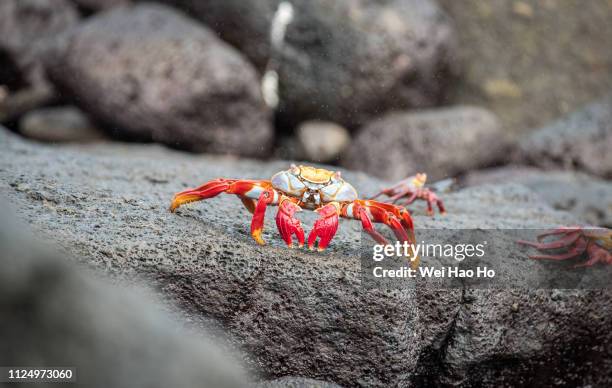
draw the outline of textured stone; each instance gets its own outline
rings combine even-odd
[[[443,99],[450,75],[457,72],[454,57],[456,50],[453,28],[449,20],[434,1],[426,0],[394,0],[382,2],[370,0],[350,1],[300,0],[288,2],[293,6],[293,17],[287,26],[283,43],[270,46],[270,31],[279,0],[248,2],[237,0],[210,1],[164,0],[164,2],[190,10],[197,17],[219,33],[221,37],[238,47],[262,70],[269,64],[279,74],[280,114],[283,121],[293,125],[309,119],[329,120],[345,126],[350,129],[372,117],[393,109],[437,104]]]
[[[245,387],[247,379],[240,363],[214,342],[207,332],[177,329],[176,322],[167,315],[158,301],[153,300],[149,291],[93,279],[70,264],[67,258],[35,244],[31,235],[16,231],[14,218],[8,215],[4,203],[0,212],[0,334],[0,364],[7,366],[55,367],[62,366],[75,366],[77,382],[88,387],[152,387]]]
[[[341,388],[339,385],[306,378],[296,377],[284,377],[279,379],[267,381],[257,384],[252,388]]]
[[[470,186],[485,184],[497,184],[518,183],[526,186],[535,192],[545,201],[556,209],[572,212],[577,218],[591,225],[597,225],[612,228],[612,183],[581,173],[566,171],[549,171],[527,167],[503,167],[475,171],[467,174],[462,180],[463,184]]]
[[[371,290],[360,285],[360,223],[348,220],[341,221],[337,237],[325,253],[286,249],[275,230],[271,211],[263,234],[269,246],[256,246],[248,234],[249,214],[235,197],[223,196],[169,213],[166,209],[173,192],[216,177],[265,178],[287,166],[287,162],[265,163],[207,156],[193,157],[151,146],[120,145],[54,146],[34,145],[1,131],[0,146],[0,194],[38,234],[54,240],[82,262],[122,278],[138,276],[189,311],[195,321],[204,315],[219,320],[267,379],[289,376],[302,376],[347,386],[421,386],[455,382],[474,386],[483,378],[491,385],[609,385],[610,318],[610,292],[541,290],[537,293],[508,290],[482,291],[474,295],[460,289],[438,290],[426,288],[395,290]],[[536,228],[575,223],[575,218],[544,205],[522,185],[498,185],[464,190],[444,196],[449,214],[438,219],[415,215],[415,224],[421,228]],[[514,259],[514,253],[500,264],[514,267],[517,275],[545,277],[553,264]],[[373,194],[384,183],[360,173],[343,171],[343,175],[365,196]],[[301,216],[307,231],[316,219],[311,211]],[[515,241],[506,241],[508,253],[517,249]],[[541,374],[542,363],[555,373]],[[588,273],[598,274],[601,270],[598,266]],[[420,203],[414,214],[423,214]]]
[[[54,50],[45,64],[54,83],[82,109],[112,129],[115,134],[128,137],[149,138],[177,147],[200,151],[205,150],[217,153],[230,153],[254,156],[264,156],[272,139],[269,113],[262,100],[255,70],[239,53],[216,37],[214,33],[172,9],[158,5],[144,4],[131,7],[121,7],[92,17],[71,32]]]
[[[347,151],[341,162],[346,167],[365,171],[373,175],[393,180],[398,180],[413,175],[417,172],[426,172],[430,179],[440,179],[492,164],[505,158],[504,151],[508,145],[507,138],[496,116],[484,109],[472,107],[454,107],[420,112],[392,113],[369,123],[361,129]]]
[[[526,136],[521,140],[519,154],[520,161],[525,161],[538,166],[550,168],[561,168],[582,170],[606,178],[612,178],[612,95],[597,102],[592,103],[566,117],[561,119]]]

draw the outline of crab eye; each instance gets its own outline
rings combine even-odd
[[[291,164],[290,169],[290,173],[297,176],[300,174],[300,168],[295,165],[296,164]]]

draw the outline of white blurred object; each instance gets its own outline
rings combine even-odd
[[[280,50],[283,45],[287,26],[293,19],[293,6],[288,1],[282,1],[279,5],[273,17],[270,30],[270,36],[271,46],[275,49]],[[279,102],[278,89],[278,74],[271,58],[261,82],[262,95],[266,104],[273,109],[277,107]]]

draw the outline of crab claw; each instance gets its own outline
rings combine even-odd
[[[276,223],[281,236],[289,248],[293,246],[292,236],[294,233],[298,241],[300,247],[304,246],[304,232],[298,219],[294,215],[296,211],[301,211],[301,208],[286,198],[281,200],[276,217]]]
[[[310,233],[308,239],[308,247],[310,250],[314,249],[314,245],[317,238],[319,236],[318,251],[323,251],[331,241],[336,233],[338,227],[339,217],[339,206],[333,203],[330,203],[316,210],[320,217],[315,223],[313,229]]]

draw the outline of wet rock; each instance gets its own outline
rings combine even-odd
[[[352,128],[372,117],[393,109],[437,104],[443,99],[450,75],[456,73],[454,32],[449,19],[432,0],[396,0],[384,2],[365,0],[356,2],[347,0],[330,2],[322,0],[308,0],[290,1],[293,11],[282,42],[274,45],[269,44],[271,28],[280,0],[245,2],[240,0],[195,2],[183,0],[166,0],[165,2],[188,9],[242,51],[263,70],[267,62],[278,73],[280,101],[279,112],[283,120],[293,125],[309,119],[328,120]]]
[[[112,285],[105,281],[95,280],[81,272],[65,258],[42,247],[33,247],[34,237],[15,231],[14,219],[9,217],[3,204],[0,217],[0,314],[2,318],[0,334],[0,363],[4,365],[55,366],[76,366],[76,381],[89,387],[180,387],[191,388],[197,386],[222,387],[245,387],[246,376],[239,362],[211,340],[206,332],[196,332],[177,329],[177,325],[147,291],[124,286]]]
[[[330,383],[306,378],[296,377],[284,377],[275,380],[267,381],[254,385],[253,388],[341,388],[338,384]]]
[[[612,228],[612,183],[582,173],[563,171],[547,171],[536,168],[522,167],[502,167],[482,170],[471,172],[463,178],[463,184],[470,186],[485,184],[505,184],[510,182],[524,185],[534,191],[544,200],[556,209],[572,212],[578,218],[591,225],[597,225]]]
[[[309,160],[317,162],[328,162],[336,160],[342,152],[348,145],[350,141],[350,135],[346,129],[334,123],[329,122],[309,121],[301,124],[297,130],[297,135],[300,144]]]
[[[53,82],[82,109],[111,128],[115,134],[126,137],[152,139],[176,147],[199,151],[257,156],[265,156],[272,137],[268,111],[262,100],[255,70],[237,51],[221,41],[209,30],[172,9],[158,5],[143,4],[130,7],[122,7],[92,17],[75,29],[58,45],[45,64]]]
[[[47,142],[84,142],[97,141],[105,139],[105,134],[95,127],[84,113],[78,109],[73,107],[58,107],[56,108],[48,108],[35,110],[27,113],[20,121],[20,133],[24,136],[31,139]]]
[[[612,15],[612,9],[607,2],[578,3],[554,1],[537,2],[521,0],[484,2],[477,0],[458,1],[452,0],[438,0],[439,4],[450,16],[456,25],[456,34],[460,48],[456,60],[461,62],[462,70],[461,78],[450,90],[449,100],[454,104],[466,104],[486,107],[497,115],[508,132],[517,135],[542,126],[609,92],[612,88],[612,50],[600,50],[607,45],[612,32],[612,25],[608,22]]]
[[[524,137],[520,143],[520,160],[524,160],[531,164],[543,167],[554,168],[579,169],[606,178],[612,178],[612,124],[612,95],[597,102],[592,103],[566,117],[559,120]]]
[[[268,246],[255,246],[248,233],[249,214],[235,197],[223,196],[182,208],[174,215],[166,211],[173,192],[218,177],[265,178],[287,166],[287,162],[264,162],[207,156],[195,157],[172,152],[159,147],[114,144],[54,147],[29,143],[7,133],[0,132],[0,194],[39,235],[51,238],[74,254],[82,262],[118,277],[139,276],[198,316],[205,315],[219,320],[243,349],[251,353],[251,361],[267,380],[287,376],[303,376],[346,386],[439,385],[444,381],[461,381],[466,385],[477,385],[483,375],[491,385],[583,385],[594,381],[605,387],[610,384],[605,353],[610,345],[611,294],[607,292],[541,290],[536,296],[524,291],[496,290],[480,296],[459,289],[437,290],[426,288],[390,290],[367,289],[360,283],[361,223],[342,219],[336,239],[325,253],[286,249],[274,229],[273,211],[269,211],[264,232]],[[527,189],[518,185],[499,185],[467,189],[445,196],[449,214],[443,217],[414,216],[416,226],[423,228],[535,228],[575,223],[575,218],[564,212],[554,211]],[[366,197],[386,183],[357,172],[343,171],[343,175]],[[519,275],[546,275],[550,263],[506,259]],[[311,211],[300,214],[306,230],[310,230],[316,217]],[[508,240],[505,250],[512,253],[517,243]],[[541,365],[556,373],[543,375]],[[577,350],[577,344],[587,344],[592,347]]]
[[[419,172],[426,172],[431,180],[452,176],[476,168],[487,166],[505,157],[503,152],[508,145],[507,138],[496,116],[487,110],[474,107],[454,107],[411,113],[392,113],[369,123],[361,129],[345,154],[341,163],[348,168],[358,169],[380,177],[396,181]]]
[[[49,101],[53,97],[53,92],[46,80],[41,63],[41,57],[45,49],[57,35],[75,25],[78,20],[78,14],[67,0],[8,0],[0,2],[0,122],[11,120],[26,111]]]

